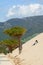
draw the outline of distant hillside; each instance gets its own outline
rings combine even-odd
[[[2,40],[10,37],[8,37],[8,36],[3,33],[4,29],[5,29],[15,26],[21,26],[26,28],[27,30],[26,34],[24,35],[22,39],[29,38],[33,35],[34,36],[36,34],[43,32],[43,16],[35,16],[31,17],[26,17],[19,19],[21,18],[15,18],[8,20],[7,21],[2,23],[0,21],[0,40]]]

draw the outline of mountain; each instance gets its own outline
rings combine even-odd
[[[2,24],[0,21],[0,40],[2,40],[8,38],[9,38],[9,36],[4,34],[3,31],[6,29],[10,28],[14,26],[21,26],[26,28],[27,30],[26,34],[21,38],[25,40],[28,39],[29,39],[34,36],[42,32],[43,32],[43,16],[31,16],[33,17],[29,17],[19,18],[15,18],[7,20],[6,22],[2,22]]]
[[[19,52],[18,49],[18,48],[13,51],[11,55],[10,53],[10,58],[12,54],[13,60],[14,65],[43,65],[43,33],[42,33],[38,35],[33,38],[29,41],[25,42],[25,44],[23,44],[23,45],[22,49],[23,47],[21,54],[17,53]],[[38,40],[38,43],[35,42],[35,40]],[[32,44],[37,43],[34,45]]]

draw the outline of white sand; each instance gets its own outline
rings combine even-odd
[[[24,44],[23,45],[22,53],[19,55],[19,51],[18,48],[12,52],[13,53],[5,56],[6,57],[0,58],[0,60],[1,60],[5,59],[3,60],[10,60],[8,61],[2,62],[4,61],[0,62],[0,65],[9,65],[7,64],[12,65],[43,65],[43,33],[42,33],[40,34],[28,41]],[[33,46],[33,45],[36,39],[37,41],[38,39],[38,43],[37,44]],[[2,55],[3,56],[5,55],[1,54],[0,57]],[[12,54],[12,58],[11,56]]]
[[[14,50],[12,53],[13,56],[17,56],[15,57],[18,58],[17,62],[19,59],[20,62],[18,63],[22,63],[17,65],[42,65],[43,65],[43,33],[42,33],[33,38],[29,41],[28,41],[24,44],[23,45],[23,49],[21,54],[19,56],[18,49]],[[35,40],[38,40],[38,43],[36,45],[32,46],[34,44]],[[17,63],[15,61],[13,62]],[[16,65],[18,64],[14,64]]]
[[[13,63],[6,55],[2,54],[0,54],[0,65],[13,65]]]

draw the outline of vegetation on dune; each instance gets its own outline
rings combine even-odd
[[[12,50],[16,49],[19,45],[18,45],[18,40],[16,39],[15,40],[12,40],[12,39],[7,39],[7,40],[4,40],[0,42],[0,53],[3,52],[5,53],[6,52],[6,53],[12,52]],[[4,52],[4,51],[6,51]]]
[[[22,43],[21,43],[21,38],[24,34],[26,32],[26,29],[24,28],[17,26],[16,27],[12,27],[12,28],[8,29],[7,30],[4,30],[4,33],[7,34],[10,36],[14,39],[16,38],[18,40],[18,46],[19,46],[19,53],[21,53],[22,50]],[[7,46],[9,47],[10,51],[12,51],[13,46],[14,47],[14,43],[12,44],[12,43],[9,43],[9,41],[7,40],[6,44],[7,44]],[[11,45],[8,45],[8,43]],[[11,41],[10,42],[11,42]]]
[[[26,29],[18,26],[14,27],[13,27],[9,29],[5,30],[4,29],[4,33],[10,35],[8,36],[12,36],[15,37],[16,35],[16,37],[21,36],[25,33]]]
[[[4,43],[7,38],[7,40],[9,39],[12,38],[14,41],[16,36],[16,39],[18,39],[18,45],[19,45],[19,47],[21,46],[22,47],[21,45],[19,45],[19,42],[22,42],[23,43],[31,39],[32,38],[37,35],[38,32],[38,34],[40,33],[43,32],[43,16],[33,16],[33,17],[26,17],[26,18],[19,19],[19,18],[18,19],[16,18],[16,19],[11,19],[3,23],[0,23],[0,41],[5,40],[3,41]],[[7,46],[1,42],[0,43],[2,43],[2,44],[0,44],[0,48],[5,48],[9,46]],[[26,30],[24,31],[24,26],[27,30],[26,34],[22,36],[22,31],[24,31],[23,34],[25,33]],[[12,45],[13,43],[11,43],[11,40],[9,45]],[[21,28],[23,28],[22,31],[21,31]],[[7,43],[8,41],[7,41],[6,44],[9,44]],[[16,27],[13,27],[13,26],[16,26]],[[19,27],[19,29],[16,28]],[[3,33],[3,30],[4,30],[4,33]],[[17,37],[20,36],[20,38]],[[19,26],[21,26],[20,28]],[[8,34],[8,35],[5,35]],[[18,25],[20,25],[18,26]],[[14,30],[14,29],[16,29]],[[7,31],[5,32],[5,31]],[[10,24],[10,25],[9,25]],[[12,28],[11,28],[12,27]],[[19,30],[20,29],[20,30]],[[19,31],[19,32],[18,31]],[[21,32],[20,32],[21,31]],[[4,33],[5,33],[5,34]],[[22,37],[22,38],[21,38]],[[14,43],[15,44],[15,43]],[[15,45],[16,46],[16,45]],[[5,47],[4,46],[5,46]],[[14,47],[15,48],[15,47]],[[20,48],[19,49],[20,49]],[[3,50],[4,50],[4,49]]]
[[[5,54],[9,52],[6,50],[7,46],[3,44],[2,43],[1,41],[0,44],[0,53],[4,53]]]

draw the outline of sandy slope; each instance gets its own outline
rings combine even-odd
[[[17,63],[18,63],[18,65],[43,65],[43,33],[40,34],[33,38],[30,41],[28,41],[25,44],[23,44],[23,50],[22,50],[22,53],[19,56],[18,49],[15,50],[12,53],[13,56],[15,57],[14,63],[15,62],[15,65],[17,65]],[[35,40],[38,40],[38,43],[33,46],[34,43],[35,42]],[[16,60],[17,62],[15,62]],[[18,62],[18,61],[20,61]]]
[[[9,59],[11,58],[9,58],[5,55],[4,54],[0,54],[0,65],[9,65],[7,64],[12,65],[13,65],[13,64],[12,60]]]
[[[9,60],[7,61],[1,61],[0,60],[0,65],[9,65],[7,64],[12,65],[43,65],[43,33],[40,34],[33,38],[29,41],[28,41],[24,44],[23,45],[22,53],[19,55],[19,51],[18,48],[11,53],[13,54],[9,54],[5,56],[6,55],[0,54],[0,59],[1,60]],[[35,42],[35,40],[38,40],[38,43],[33,46],[33,45]],[[4,57],[1,58],[2,55]]]

